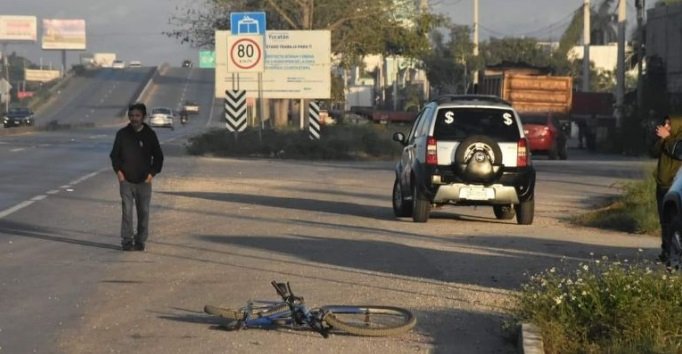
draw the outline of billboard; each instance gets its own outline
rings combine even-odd
[[[0,16],[0,41],[37,41],[37,18],[34,16]]]
[[[43,19],[42,38],[42,49],[73,50],[86,50],[86,43],[85,20],[79,19]]]
[[[45,70],[29,69],[25,69],[25,80],[27,81],[44,82],[48,82],[60,78],[61,74],[60,70]]]
[[[325,99],[331,97],[331,32],[327,30],[279,30],[275,31],[266,31],[264,49],[263,94],[263,98],[300,99]],[[215,58],[215,97],[223,97],[225,90],[233,90],[233,77],[238,78],[235,87],[241,90],[246,90],[247,97],[258,97],[258,73],[241,73],[233,75],[227,71],[228,67],[229,56],[227,44],[230,31],[216,31],[215,38],[216,45]]]

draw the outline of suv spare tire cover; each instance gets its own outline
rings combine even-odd
[[[503,159],[501,150],[498,143],[493,139],[487,136],[479,135],[475,135],[466,138],[460,143],[455,152],[454,161],[455,170],[462,179],[468,182],[486,183],[492,181],[500,173]]]

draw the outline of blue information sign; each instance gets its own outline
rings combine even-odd
[[[230,19],[231,35],[259,35],[264,36],[266,29],[266,16],[265,12],[234,12],[230,14]]]

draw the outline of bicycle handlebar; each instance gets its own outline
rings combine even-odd
[[[304,322],[312,329],[321,334],[324,338],[328,338],[329,328],[325,328],[321,319],[308,313],[303,304],[303,298],[294,295],[289,282],[284,283],[280,283],[274,280],[270,282],[276,291],[289,306],[292,316],[292,318],[296,323],[301,324]]]

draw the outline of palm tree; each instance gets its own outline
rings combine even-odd
[[[603,45],[617,41],[617,18],[612,10],[614,0],[603,0],[596,10],[591,12],[591,23],[590,36],[591,44],[596,45]],[[622,2],[626,0],[618,0]]]

